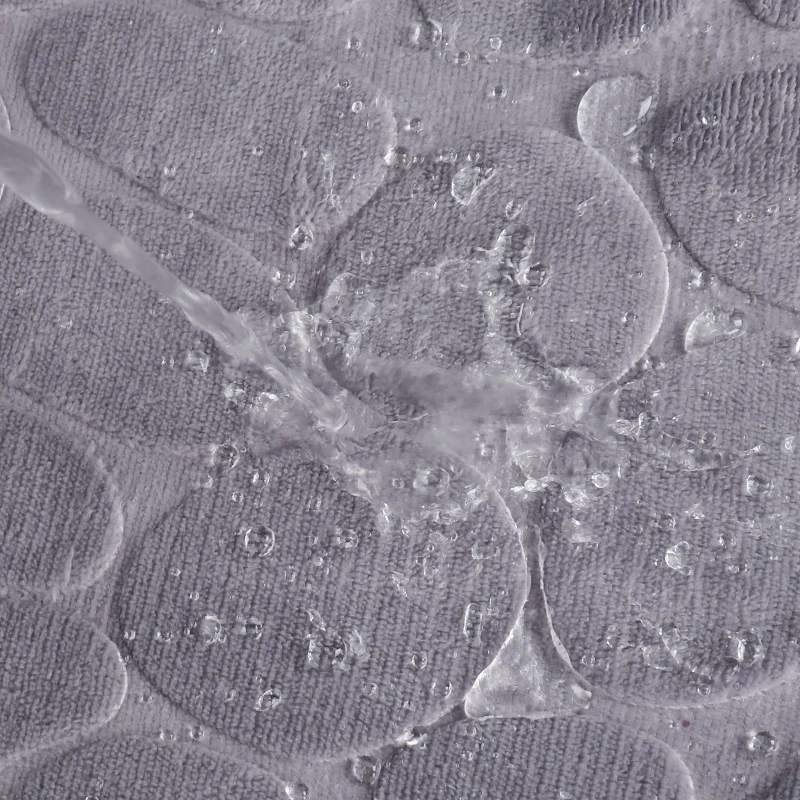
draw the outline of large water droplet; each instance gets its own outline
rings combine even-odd
[[[577,125],[580,136],[587,145],[598,148],[613,146],[619,143],[623,138],[632,134],[644,124],[655,107],[653,86],[640,75],[627,75],[599,80],[588,89],[581,99],[577,113]]]
[[[221,470],[228,471],[234,468],[238,463],[240,459],[240,452],[238,447],[232,443],[226,443],[215,446],[212,450],[212,462],[214,466]]]
[[[210,367],[210,358],[208,354],[201,350],[197,349],[192,349],[186,352],[184,360],[184,364],[190,371],[205,375]]]
[[[264,557],[270,554],[274,548],[276,539],[274,531],[269,527],[262,524],[248,527],[243,530],[243,543],[245,551],[252,557]]]
[[[728,634],[729,644],[729,656],[738,663],[745,667],[749,667],[762,660],[765,656],[765,649],[760,636],[757,632],[751,629],[751,630],[732,632]]]
[[[686,331],[684,341],[684,348],[686,352],[690,352],[741,335],[745,332],[745,318],[741,311],[735,310],[730,312],[717,309],[710,309],[702,312],[691,322]]]
[[[744,494],[750,497],[759,498],[767,497],[772,491],[773,485],[770,479],[765,476],[756,474],[749,474],[745,477],[744,484]]]
[[[471,164],[464,166],[456,172],[451,181],[451,196],[461,205],[467,206],[473,203],[484,184],[495,174],[493,169]]]
[[[308,787],[303,782],[293,782],[285,785],[285,792],[289,800],[307,800],[309,793]]]
[[[219,618],[215,615],[207,614],[195,625],[194,632],[197,639],[202,643],[207,646],[219,643],[225,641],[225,636],[223,626]]]
[[[293,249],[300,251],[307,249],[313,244],[313,232],[307,225],[301,224],[295,228],[290,237],[290,244]]]
[[[747,736],[746,741],[747,749],[753,756],[764,757],[773,755],[778,750],[778,742],[776,737],[768,731],[750,731]]]
[[[351,774],[356,781],[362,784],[370,786],[376,783],[380,774],[381,768],[381,762],[377,759],[371,756],[359,756],[351,760]]]
[[[270,688],[265,691],[259,696],[254,705],[254,709],[257,711],[270,711],[277,707],[282,702],[282,692],[276,688]]]
[[[683,575],[689,576],[693,574],[693,570],[689,564],[693,549],[691,545],[685,541],[681,541],[667,549],[664,560],[669,568]]]

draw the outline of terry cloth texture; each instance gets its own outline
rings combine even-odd
[[[640,0],[0,0],[0,124],[42,155],[103,221],[129,237],[191,288],[246,316],[262,343],[348,410],[350,424],[338,433],[312,426],[278,385],[223,358],[211,338],[96,245],[4,190],[0,202],[0,796],[28,800],[135,798],[398,800],[480,797],[490,800],[799,800],[797,507],[800,494],[800,371],[798,15],[796,2]],[[5,136],[0,139],[0,183],[14,165]]]

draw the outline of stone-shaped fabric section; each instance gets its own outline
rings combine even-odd
[[[112,483],[104,468],[78,445],[33,417],[0,403],[0,446],[7,459],[8,468],[0,475],[0,587],[27,592],[75,589],[87,586],[97,580],[109,565],[121,543],[123,528],[122,511]]]
[[[198,5],[255,21],[284,22],[304,21],[324,17],[347,10],[361,0],[255,0],[198,0],[194,0]]]
[[[155,193],[162,202],[189,210],[222,230],[250,232],[278,247],[307,249],[316,234],[341,222],[372,194],[386,170],[384,158],[394,130],[393,120],[369,85],[288,41],[227,19],[224,25],[137,1],[123,5],[98,3],[50,18],[32,37],[26,65],[25,88],[38,117],[51,131]]]
[[[536,514],[545,546],[544,589],[552,611],[552,624],[576,667],[594,686],[626,700],[665,705],[702,704],[763,690],[796,665],[800,620],[796,583],[798,527],[795,508],[800,479],[796,401],[800,387],[798,362],[790,359],[791,343],[776,335],[747,335],[693,352],[623,387],[615,411],[597,419],[597,435],[570,434],[554,461],[554,471],[571,464],[571,478],[560,497],[545,498]]]
[[[161,743],[155,739],[131,736],[106,739],[74,749],[44,763],[24,776],[6,795],[11,800],[58,800],[65,797],[109,797],[118,800],[135,800],[168,797],[177,800],[193,800],[203,798],[229,798],[233,800],[283,800],[285,794],[281,785],[271,776],[252,767],[220,756],[203,747]]]
[[[119,437],[147,443],[192,445],[228,439],[241,423],[237,404],[225,393],[231,379],[210,336],[200,335],[174,306],[164,302],[154,290],[133,276],[92,243],[15,200],[9,213],[0,218],[0,250],[12,279],[0,285],[0,313],[4,322],[0,335],[0,371],[10,383],[46,403],[68,411],[88,425]],[[87,199],[90,206],[107,222],[141,243],[147,251],[191,286],[212,295],[229,310],[244,308],[256,312],[277,313],[280,309],[274,298],[275,288],[265,268],[245,252],[198,223],[156,207],[106,197]]]
[[[589,54],[608,47],[631,45],[668,21],[685,5],[685,0],[508,0],[498,3],[483,3],[478,0],[423,0],[421,5],[426,17],[437,21],[446,30],[457,26],[459,48],[487,50],[497,44],[489,39],[501,41],[501,50],[540,56]]]
[[[517,532],[503,509],[490,497],[452,525],[429,519],[424,525],[376,526],[376,514],[367,502],[353,497],[334,481],[328,469],[293,450],[242,462],[210,489],[198,490],[148,534],[127,566],[115,601],[120,631],[135,631],[135,638],[122,644],[144,676],[183,710],[234,739],[266,753],[325,756],[358,751],[390,742],[411,726],[433,721],[460,701],[500,647],[511,628],[527,592],[527,573]],[[467,492],[463,479],[437,462],[428,466],[439,482],[426,482],[418,493],[438,503],[437,491],[448,491],[447,498]],[[410,482],[421,480],[418,470],[401,466],[392,484],[394,492],[415,492]]]
[[[356,273],[352,288],[388,286],[375,299],[374,319],[389,321],[368,331],[362,344],[374,354],[379,340],[381,357],[408,358],[408,336],[389,337],[381,334],[388,325],[401,326],[409,318],[433,343],[420,356],[434,363],[468,365],[482,358],[479,337],[488,330],[511,347],[522,362],[545,361],[555,367],[586,367],[601,378],[615,378],[643,354],[658,329],[664,310],[668,282],[666,262],[656,227],[630,186],[597,152],[555,132],[531,130],[494,134],[460,154],[449,152],[433,154],[398,171],[352,222],[332,249],[314,296],[322,298],[339,275]],[[484,307],[483,320],[468,303]],[[445,293],[436,290],[436,285],[453,286]],[[465,315],[472,321],[465,331]]]
[[[52,745],[60,740],[86,732],[109,721],[121,706],[127,686],[127,675],[118,651],[111,641],[90,623],[66,615],[44,602],[21,602],[3,599],[0,604],[0,695],[2,699],[3,723],[0,727],[0,755],[6,756]]]
[[[800,2],[796,0],[743,0],[756,18],[765,23],[781,28],[792,30],[800,29]]]
[[[796,95],[800,69],[795,63],[765,71],[740,74],[702,89],[673,106],[664,117],[657,135],[656,172],[657,185],[669,219],[679,237],[700,264],[739,289],[781,307],[796,311],[800,308],[800,287],[796,256],[800,242],[800,207],[795,166],[800,154],[800,123]]]
[[[618,800],[688,800],[692,797],[691,784],[683,764],[670,749],[653,739],[623,726],[573,718],[532,722],[527,720],[502,720],[463,723],[436,731],[428,736],[424,747],[405,748],[382,768],[376,792],[377,800],[393,800],[420,796],[437,797],[482,796],[489,798],[614,798]]]

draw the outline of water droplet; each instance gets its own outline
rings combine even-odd
[[[421,132],[423,127],[423,123],[422,119],[418,118],[410,118],[406,123],[405,127],[407,131],[413,133],[417,133]]]
[[[760,757],[765,757],[773,755],[778,750],[778,742],[776,737],[768,731],[749,731],[746,738],[746,748],[752,755]]]
[[[639,75],[628,75],[599,80],[588,89],[581,99],[577,113],[577,125],[580,136],[587,145],[598,148],[616,145],[624,137],[631,135],[644,125],[654,107],[654,91],[650,83]]]
[[[412,667],[417,670],[424,669],[428,663],[428,659],[427,655],[423,652],[416,652],[411,655],[410,663]]]
[[[676,525],[676,520],[674,515],[670,513],[665,513],[660,515],[657,521],[657,525],[660,530],[667,532],[675,529]]]
[[[240,459],[240,450],[234,443],[224,443],[213,447],[212,452],[212,463],[215,467],[224,471],[232,470],[238,463]]]
[[[756,631],[751,629],[746,631],[732,632],[728,632],[729,648],[729,656],[739,664],[745,667],[749,667],[762,660],[765,656],[765,649],[760,636]]]
[[[444,468],[437,467],[418,470],[413,481],[413,487],[418,491],[428,495],[432,495],[438,497],[443,495],[448,489],[450,482],[450,475]]]
[[[749,474],[745,477],[744,484],[744,494],[750,497],[761,498],[768,497],[772,490],[773,486],[772,482],[766,477],[762,475],[753,474]]]
[[[290,237],[290,244],[293,249],[300,251],[307,249],[312,245],[314,236],[312,230],[307,226],[303,224],[299,224],[293,231]]]
[[[133,629],[126,629],[123,634],[124,640],[129,641],[133,641],[136,637],[136,631]]]
[[[254,145],[250,150],[250,154],[254,156],[259,157],[263,156],[265,151],[264,147],[260,145]]]
[[[694,548],[686,541],[682,541],[667,549],[664,560],[668,567],[682,575],[689,576],[693,574],[693,570],[689,565],[689,560]]]
[[[346,44],[346,49],[352,51],[357,51],[361,49],[361,43],[358,38],[354,37],[348,37]]]
[[[159,734],[159,738],[163,741],[173,741],[177,738],[174,732],[169,730],[161,730]]]
[[[462,629],[463,634],[469,643],[480,642],[482,632],[484,612],[480,603],[469,603],[466,607],[463,620]]]
[[[189,731],[189,735],[192,739],[196,741],[200,741],[204,738],[205,734],[204,728],[200,726],[192,726]]]
[[[501,49],[502,45],[502,38],[494,36],[489,38],[489,45],[492,50],[496,51]]]
[[[487,170],[478,166],[467,165],[461,168],[453,177],[451,183],[451,196],[461,205],[470,205],[475,199],[482,186],[493,174],[492,170]]]
[[[139,703],[150,703],[152,700],[152,692],[149,688],[145,688],[142,692],[139,698]]]
[[[380,774],[382,763],[377,759],[371,756],[359,756],[352,759],[351,764],[351,774],[356,781],[362,784],[370,786],[376,783]]]
[[[795,452],[796,446],[796,437],[793,435],[789,435],[784,438],[781,445],[784,452],[789,453]]]
[[[170,178],[175,177],[178,168],[174,165],[165,165],[162,171],[164,176]]]
[[[684,341],[684,348],[687,353],[741,335],[745,332],[745,319],[743,313],[737,310],[729,312],[716,309],[710,309],[700,313],[690,324],[686,331]]]
[[[359,544],[359,538],[357,532],[350,528],[343,528],[345,529],[336,528],[334,535],[334,546],[345,549],[353,549]]]
[[[270,688],[263,692],[258,698],[254,705],[254,709],[257,711],[268,711],[277,707],[282,702],[282,694],[280,690],[276,688]]]
[[[194,635],[200,642],[206,646],[210,646],[225,641],[225,635],[222,623],[216,615],[206,614],[201,619],[195,626],[193,630]]]
[[[275,532],[269,527],[262,524],[245,528],[242,532],[244,549],[251,557],[264,557],[270,554],[274,549],[276,538]]]
[[[236,690],[231,688],[226,691],[224,697],[226,702],[231,702],[236,698],[237,694]]]
[[[506,87],[501,85],[496,85],[490,90],[489,95],[492,99],[502,99],[506,97],[508,92]]]
[[[446,699],[452,694],[453,688],[452,683],[449,681],[436,680],[431,684],[430,693],[433,697],[441,699]]]
[[[304,783],[298,782],[294,782],[285,784],[285,792],[289,800],[307,800],[309,793],[309,789]]]
[[[466,66],[469,62],[471,58],[469,51],[459,51],[454,54],[452,59],[453,63],[457,66]]]
[[[351,111],[356,114],[361,112],[364,107],[364,103],[358,100],[353,102],[351,106]]]
[[[187,350],[184,360],[185,367],[191,371],[201,374],[206,374],[210,365],[210,356],[202,350],[196,349]]]
[[[596,472],[591,475],[591,480],[593,484],[596,488],[603,489],[607,488],[610,485],[611,479],[609,474],[605,472]]]
[[[168,643],[172,641],[173,637],[173,633],[170,631],[160,629],[156,629],[154,636],[156,642],[163,643]]]

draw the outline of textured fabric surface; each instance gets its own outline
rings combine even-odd
[[[794,443],[798,373],[783,337],[752,334],[694,352],[624,387],[618,399],[618,418],[642,425],[632,442],[629,463],[600,491],[590,481],[610,444],[596,443],[596,456],[576,470],[573,485],[560,497],[543,504],[539,513],[546,532],[545,589],[553,610],[554,625],[577,667],[595,684],[614,694],[664,704],[702,703],[764,687],[796,663],[799,632],[793,576],[796,569],[792,544],[798,534],[794,505],[800,477]],[[585,486],[597,496],[596,502],[583,508],[579,495]]]
[[[771,70],[744,73],[701,89],[672,107],[662,121],[656,165],[658,187],[672,225],[700,264],[745,292],[782,307],[797,310],[800,302],[795,256],[798,245],[797,161],[800,150],[800,126],[796,109],[797,65],[782,65]]]
[[[797,797],[799,622],[797,611],[798,384],[798,35],[793,4],[670,0],[297,0],[0,0],[0,299],[0,777],[0,796],[14,798],[271,798],[343,800],[492,797],[546,800],[786,800]],[[106,251],[90,242],[92,214],[136,243],[176,279],[169,302],[136,276],[137,263],[104,226]],[[260,365],[238,366],[178,309],[213,297],[217,337]],[[342,429],[319,423],[309,383],[349,414]],[[27,207],[45,187],[50,217]]]
[[[795,0],[744,0],[750,10],[760,21],[782,28],[794,30],[800,27],[800,4]]]
[[[525,580],[517,532],[489,500],[455,525],[434,525],[420,531],[378,530],[370,506],[339,489],[325,469],[297,454],[274,453],[266,459],[243,462],[211,490],[199,490],[145,538],[120,587],[117,602],[120,628],[135,631],[135,638],[123,644],[135,663],[169,698],[205,722],[256,749],[279,753],[326,755],[353,752],[393,740],[409,727],[431,721],[456,704],[502,644],[524,596]]]
[[[623,800],[648,800],[653,797],[678,800],[691,797],[691,786],[680,764],[656,741],[620,727],[573,719],[543,721],[536,724],[520,720],[491,721],[480,723],[469,722],[432,734],[421,749],[406,750],[384,767],[379,778],[376,795],[379,800],[392,800],[426,794],[441,797],[475,794],[489,799],[511,797],[614,797]]]
[[[488,49],[490,36],[500,38],[508,49],[540,55],[572,55],[589,53],[608,46],[628,44],[669,20],[682,4],[682,0],[640,0],[634,3],[627,0],[519,0],[506,4],[490,4],[469,0],[423,0],[423,7],[427,16],[445,24],[458,24],[458,42]]]
[[[166,744],[140,737],[109,739],[78,748],[46,763],[38,770],[27,775],[7,796],[11,800],[53,800],[75,796],[109,796],[123,800],[134,800],[149,797],[196,798],[200,800],[213,800],[217,798],[273,800],[285,797],[282,787],[260,771],[219,757],[211,752],[185,746]]]
[[[0,599],[0,697],[2,701],[3,718],[0,727],[0,755],[4,757],[31,749],[49,746],[58,741],[96,728],[111,719],[122,703],[127,683],[125,669],[117,650],[110,640],[92,625],[64,614],[40,602],[15,602]]]
[[[106,476],[78,446],[35,419],[0,403],[0,448],[13,466],[3,471],[0,481],[0,586],[6,590],[43,592],[52,589],[73,589],[84,587],[98,579],[119,548],[123,536],[121,515]]]

